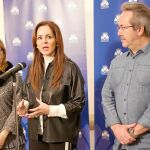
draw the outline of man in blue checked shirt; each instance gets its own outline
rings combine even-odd
[[[111,63],[109,72],[103,87],[102,92],[102,102],[105,116],[106,120],[106,126],[111,128],[113,132],[116,139],[113,148],[115,150],[150,150],[150,9],[145,5],[141,3],[133,3],[129,2],[123,4],[121,8],[122,12],[120,15],[118,22],[118,36],[121,38],[122,46],[128,48],[128,51],[121,55],[116,57]]]

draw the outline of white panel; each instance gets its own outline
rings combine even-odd
[[[5,32],[4,27],[4,12],[3,8],[4,10],[3,5],[3,0],[0,0],[0,39],[3,40],[4,44],[5,42],[5,35],[4,30]]]
[[[87,70],[88,88],[88,99],[89,117],[90,135],[90,144],[91,150],[94,146],[94,114],[94,31],[93,26],[94,22],[93,15],[93,2],[95,1],[90,0],[86,0],[84,1],[85,7],[85,20],[86,38],[86,47],[87,53],[86,51],[87,59]]]
[[[93,26],[94,22],[93,17],[93,1],[85,0],[85,20],[86,36],[86,42],[87,58],[87,67],[88,83],[88,93],[89,109],[89,115],[93,118],[89,118],[93,120],[94,118],[94,33]]]

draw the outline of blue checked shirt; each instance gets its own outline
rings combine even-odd
[[[135,54],[133,54],[130,50],[120,56],[117,56],[111,63],[109,72],[104,84],[102,91],[102,102],[105,116],[106,120],[106,126],[110,127],[111,126],[118,123],[123,124],[128,124],[137,123],[150,128],[150,44],[145,47],[145,48],[141,49]],[[142,135],[141,134],[140,140],[135,143],[135,145],[131,145],[131,147],[137,148],[138,147],[145,148],[149,148],[150,150],[150,132],[148,132]]]

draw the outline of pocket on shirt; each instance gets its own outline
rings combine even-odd
[[[138,65],[136,72],[135,71],[135,76],[138,82],[142,85],[150,85],[150,65],[140,65],[139,67]]]

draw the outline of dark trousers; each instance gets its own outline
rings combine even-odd
[[[70,143],[66,144],[68,145],[66,146],[65,142],[52,143],[48,143],[41,141],[42,140],[37,141],[30,139],[29,140],[29,150],[66,150],[65,145],[67,148],[67,150],[75,150],[74,146]]]

